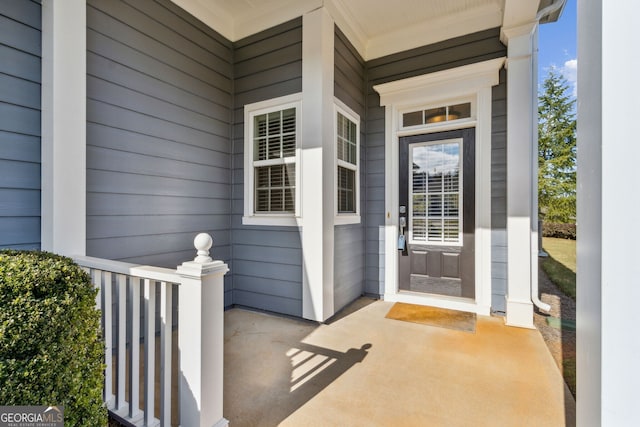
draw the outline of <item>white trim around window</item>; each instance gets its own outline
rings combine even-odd
[[[301,106],[302,94],[294,94],[245,105],[244,110],[244,214],[242,220],[243,225],[259,225],[294,226],[298,225],[300,214],[300,145],[301,123]],[[255,128],[255,118],[265,114],[282,112],[295,109],[295,146],[293,155],[285,155],[285,149],[291,153],[291,147],[285,147],[285,142],[281,140],[280,145],[281,154],[277,156],[268,155],[256,158],[256,146],[253,139],[256,135]],[[273,212],[269,212],[271,204],[267,210],[257,211],[256,180],[255,174],[258,169],[277,168],[281,166],[285,169],[281,177],[282,183],[277,185],[282,187],[284,205],[292,207],[292,210],[284,208]],[[287,170],[293,170],[296,178],[290,182],[284,183],[287,175]],[[287,194],[287,189],[293,190],[293,201],[284,201]]]
[[[353,224],[361,223],[360,210],[360,116],[337,98],[334,101],[334,136],[335,148],[334,187],[335,209],[334,225]],[[349,188],[340,188],[341,175],[352,185],[351,196],[343,193]],[[349,136],[345,137],[344,132],[339,131],[341,123],[349,127]],[[340,202],[342,196],[344,204]],[[344,198],[351,198],[351,202]],[[341,156],[341,146],[343,152]]]

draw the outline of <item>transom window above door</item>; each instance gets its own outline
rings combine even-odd
[[[402,121],[401,127],[405,128],[408,127],[429,125],[471,118],[472,116],[472,105],[470,101],[465,103],[461,103],[416,110],[405,112],[401,115]]]

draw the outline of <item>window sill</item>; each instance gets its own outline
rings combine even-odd
[[[361,218],[359,214],[343,214],[335,216],[334,223],[334,225],[338,225],[357,224],[361,223]]]
[[[277,226],[299,226],[299,218],[292,215],[290,216],[282,216],[260,215],[256,215],[252,216],[242,216],[242,225],[254,225]]]

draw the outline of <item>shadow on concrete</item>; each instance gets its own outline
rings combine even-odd
[[[290,359],[292,364],[291,387],[290,395],[299,395],[312,397],[347,371],[354,365],[363,361],[372,345],[368,344],[362,345],[360,349],[350,348],[345,353],[300,342],[299,348],[295,348],[287,355]]]
[[[471,334],[386,319],[391,303],[377,301],[327,326],[237,309],[225,312],[225,352],[224,415],[232,426],[366,425],[377,426],[400,425],[473,425],[490,423],[494,425],[565,425],[566,411],[564,389],[560,374],[537,331],[504,326],[502,319],[484,316],[478,319],[477,334]]]
[[[342,309],[337,313],[328,319],[324,322],[326,325],[330,325],[360,310],[368,306],[378,300],[373,298],[366,297],[362,297],[357,299]]]
[[[367,343],[341,351],[304,342],[306,338],[318,328],[324,326],[280,317],[269,316],[253,312],[260,319],[253,322],[250,328],[236,329],[231,326],[228,330],[225,342],[233,341],[235,345],[225,345],[225,376],[224,415],[234,426],[274,426],[278,425],[337,380],[344,374],[365,359],[372,345]],[[230,364],[236,364],[249,374],[243,376],[243,382],[233,378],[228,374],[234,370],[228,368]],[[227,324],[233,325],[235,312],[227,312]]]

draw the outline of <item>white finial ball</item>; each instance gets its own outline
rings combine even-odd
[[[209,250],[212,246],[213,240],[209,234],[205,233],[200,233],[195,237],[194,242],[194,246],[197,250],[197,255],[194,261],[198,263],[207,263],[213,260],[209,255]]]
[[[194,247],[199,251],[207,251],[207,253],[212,246],[213,242],[212,238],[209,234],[205,233],[199,233],[194,239]]]

